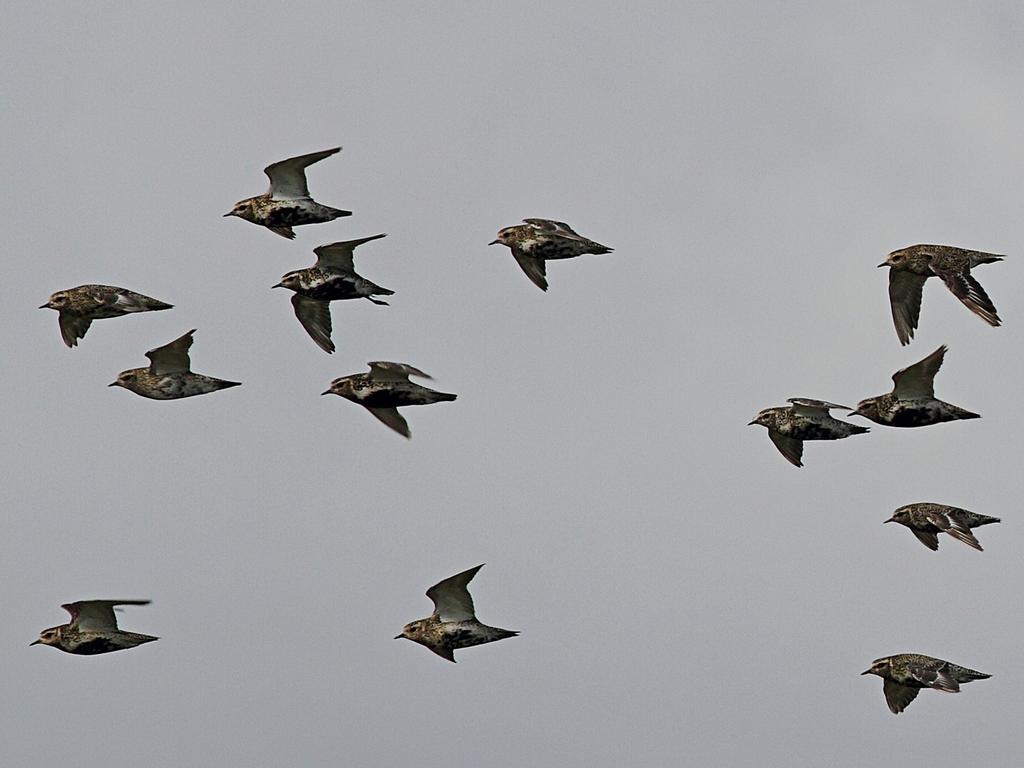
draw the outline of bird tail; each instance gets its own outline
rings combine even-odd
[[[342,217],[351,216],[353,212],[344,210],[332,208],[327,206],[323,207],[332,215],[332,219]]]

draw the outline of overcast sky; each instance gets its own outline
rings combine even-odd
[[[1023,741],[1021,388],[1024,11],[1018,3],[461,3],[161,3],[17,3],[7,10],[0,41],[7,82],[1,151],[5,235],[2,511],[0,573],[7,619],[0,625],[0,763],[6,766],[443,766],[758,765],[1019,766]],[[797,395],[850,404],[891,389],[890,374],[948,343],[936,393],[984,418],[806,445],[803,470],[788,465],[750,418]],[[918,339],[901,349],[891,324],[882,261],[888,251],[919,242],[946,243],[1009,255],[976,271],[1006,323],[994,330],[970,314],[935,280],[926,285]],[[284,272],[312,264],[316,245],[388,232],[356,253],[357,270],[395,293],[388,308],[350,301],[333,304],[335,355],[323,354],[295,321],[286,291],[269,289]],[[354,216],[298,229],[294,242],[222,213],[265,188],[264,165],[339,144],[345,149],[308,170],[313,196]],[[523,632],[520,637],[459,652],[454,666],[394,634],[431,610],[427,586],[484,561],[471,589],[481,621]],[[380,359],[414,364],[458,401],[405,410],[413,437],[407,442],[347,400],[319,396],[331,380]],[[91,658],[28,645],[42,629],[66,621],[60,603],[87,598],[152,598],[120,615],[121,627],[162,637],[156,644]],[[858,677],[875,657],[907,650],[939,656],[994,675],[951,696],[926,691],[898,718],[887,711],[878,677]],[[120,285],[175,304],[174,310],[97,322],[76,350],[61,344],[55,313],[35,309],[53,291],[89,282]],[[192,368],[244,386],[178,402],[150,401],[105,384],[193,327]],[[549,264],[549,293],[532,286],[494,234],[528,216],[560,219],[616,252]],[[979,532],[984,554],[944,536],[936,553],[885,520],[897,506],[927,499],[1004,518]]]

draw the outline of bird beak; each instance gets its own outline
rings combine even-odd
[[[321,396],[329,394],[333,393],[331,392],[333,391],[329,389],[321,393]]]
[[[234,211],[223,214],[223,217],[229,217],[234,215]]]
[[[872,670],[870,669],[860,673],[861,676],[865,675],[873,673],[872,672]]]
[[[41,640],[38,640],[37,638],[37,640],[31,643],[30,643],[29,647],[40,644],[42,644]]]
[[[118,382],[116,381],[107,385],[108,387],[112,387],[119,386]]]
[[[495,240],[489,243],[487,244],[490,245],[499,244],[500,242],[499,240]]]
[[[37,307],[41,309],[50,308],[50,307],[49,303],[45,303],[47,304],[42,305],[39,307]]]
[[[402,639],[404,636],[400,634],[400,635],[394,637],[393,639]]]
[[[756,421],[752,421],[747,424],[749,426],[758,424],[757,423]]]
[[[282,283],[279,283],[272,286],[271,287],[271,288],[284,287]]]
[[[852,410],[846,415],[848,416],[861,415],[859,411],[860,410]]]
[[[880,263],[882,264],[877,265],[877,268],[880,268],[885,267],[890,265],[886,262]]]
[[[896,522],[894,518],[892,517],[882,522],[885,523]]]

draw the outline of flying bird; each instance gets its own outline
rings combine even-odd
[[[277,234],[289,239],[295,239],[294,226],[328,222],[340,217],[352,215],[350,211],[341,210],[322,205],[313,200],[308,190],[305,168],[340,151],[341,147],[330,149],[290,158],[269,165],[264,170],[270,181],[270,188],[265,194],[239,201],[229,213],[223,216],[236,216],[269,229]]]
[[[375,299],[374,295],[393,295],[394,291],[379,286],[357,274],[353,262],[354,249],[361,244],[384,237],[385,233],[368,237],[322,245],[314,249],[317,259],[314,266],[286,273],[275,287],[284,287],[295,292],[291,300],[296,316],[310,337],[327,353],[334,353],[335,346],[331,338],[332,326],[330,308],[330,301],[365,298],[377,305],[387,305],[386,301]]]
[[[869,669],[860,674],[874,674],[883,678],[883,691],[890,711],[895,714],[902,713],[916,697],[922,688],[930,688],[944,692],[957,693],[960,689],[960,684],[991,677],[991,675],[960,666],[947,661],[921,654],[898,654],[874,660]]]
[[[396,408],[403,406],[431,404],[446,401],[454,401],[458,395],[433,390],[410,381],[410,376],[432,379],[429,375],[409,365],[384,361],[369,362],[369,373],[353,374],[335,379],[322,395],[335,394],[361,405],[386,425],[406,438],[410,438],[410,431],[406,421]]]
[[[88,600],[61,605],[71,616],[71,621],[67,624],[46,629],[41,632],[39,638],[29,645],[48,645],[71,654],[84,655],[95,655],[127,649],[159,639],[153,636],[119,630],[113,608],[122,605],[148,605],[150,600]]]
[[[482,564],[443,580],[427,590],[426,596],[434,602],[434,611],[429,617],[408,623],[394,639],[408,639],[425,646],[436,654],[455,664],[454,653],[456,649],[492,642],[518,635],[518,632],[484,625],[476,619],[473,601],[467,586],[483,565]]]
[[[862,400],[850,415],[860,415],[879,424],[896,427],[920,427],[955,420],[980,418],[979,415],[935,398],[934,391],[934,378],[941,366],[948,347],[943,345],[919,362],[898,371],[893,376],[894,390],[890,393]]]
[[[905,526],[927,547],[934,551],[939,548],[938,533],[945,533],[979,551],[984,551],[970,529],[985,525],[1002,522],[999,518],[984,515],[960,508],[937,503],[919,502],[899,507],[885,523],[895,522]]]
[[[189,350],[193,342],[194,329],[166,345],[145,352],[151,362],[148,368],[139,368],[122,371],[109,387],[120,386],[144,397],[160,400],[172,400],[204,394],[230,387],[239,386],[239,382],[227,381],[192,372],[190,368]]]
[[[171,304],[116,286],[87,284],[53,293],[40,309],[53,309],[59,312],[58,321],[63,341],[69,348],[77,346],[78,340],[84,337],[94,320],[118,317],[132,313],[164,310],[172,308]]]
[[[808,440],[836,440],[868,432],[868,428],[832,418],[828,410],[836,408],[849,410],[849,407],[818,400],[803,398],[788,398],[789,406],[768,408],[761,411],[748,425],[766,426],[770,438],[781,454],[794,466],[802,467],[803,441]]]
[[[909,344],[918,326],[923,287],[928,277],[937,276],[944,282],[951,293],[969,309],[992,326],[999,326],[1001,322],[994,305],[980,284],[971,274],[972,267],[1004,260],[1004,256],[943,245],[919,244],[891,252],[879,267],[889,267],[889,295],[894,325],[901,344]]]
[[[586,254],[609,254],[613,249],[581,236],[565,223],[556,221],[536,218],[526,218],[523,225],[505,227],[498,232],[496,239],[488,245],[501,244],[510,248],[517,263],[535,285],[545,292],[548,287],[546,276],[546,260],[571,258]]]

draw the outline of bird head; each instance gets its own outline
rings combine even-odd
[[[290,272],[283,275],[279,283],[273,286],[273,288],[282,287],[295,291],[299,290],[300,286],[300,272]]]
[[[42,631],[38,639],[30,644],[30,646],[42,644],[43,645],[60,646],[61,642],[61,631],[62,627],[57,627],[49,628]]]
[[[873,674],[884,677],[889,674],[891,665],[889,656],[874,660],[869,668],[860,674],[862,675]]]
[[[409,623],[404,626],[400,634],[393,639],[410,639],[415,641],[422,631],[424,626],[424,620],[418,620]]]
[[[488,245],[501,244],[511,247],[514,240],[514,234],[517,227],[507,227],[500,230],[497,234],[497,238]]]
[[[897,510],[894,513],[890,518],[884,521],[884,523],[895,522],[906,525],[910,522],[910,513],[908,509],[904,507]]]
[[[907,248],[894,251],[888,254],[884,262],[878,265],[879,268],[884,267],[901,267],[909,255],[911,249]]]
[[[858,415],[869,419],[874,420],[878,417],[878,403],[876,398],[869,398],[859,402],[855,408],[848,414],[849,416]]]
[[[757,414],[752,421],[748,422],[748,426],[755,425],[759,425],[769,427],[771,426],[771,413],[773,409],[764,409]]]
[[[236,203],[231,211],[222,215],[225,217],[236,216],[252,222],[255,217],[253,199],[250,198]]]
[[[354,398],[355,388],[351,377],[342,377],[332,381],[330,387],[325,391],[321,393],[322,395],[333,394],[350,399]]]
[[[45,304],[42,305],[38,308],[50,308],[58,311],[67,306],[69,299],[68,293],[62,290],[51,295]]]
[[[106,386],[110,387],[118,386],[131,389],[137,378],[135,370],[127,370],[118,374],[117,379]]]

